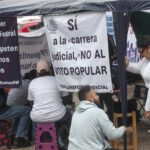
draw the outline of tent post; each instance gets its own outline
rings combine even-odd
[[[126,77],[126,73],[125,58],[126,54],[127,38],[127,34],[129,22],[129,17],[128,12],[124,6],[125,3],[121,3],[120,10],[116,12],[114,12],[114,23],[115,31],[116,41],[117,49],[118,67],[119,76],[120,86],[120,94],[122,105],[123,123],[123,125],[127,126],[127,90]],[[127,144],[126,133],[124,136],[124,150],[127,150]],[[121,8],[122,7],[124,8]]]

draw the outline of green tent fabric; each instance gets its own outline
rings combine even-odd
[[[150,13],[146,12],[138,11],[139,12],[135,12],[131,13],[131,16],[130,21],[132,26],[135,33],[135,34],[137,41],[137,46],[140,40],[143,35],[150,35]]]

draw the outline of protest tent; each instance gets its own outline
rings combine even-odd
[[[76,1],[70,0],[66,1],[62,0],[54,0],[50,1],[42,0],[34,0],[29,2],[21,0],[15,0],[13,4],[11,0],[1,0],[0,3],[0,13],[3,17],[6,16],[10,16],[31,15],[36,15],[43,14],[41,15],[50,14],[63,14],[76,12],[83,11],[103,11],[115,9],[115,8],[113,5],[114,0],[113,0],[111,4],[109,0],[100,0],[102,1],[96,0],[95,1],[89,0],[74,0]],[[9,3],[9,8],[8,6]]]
[[[135,33],[137,40],[140,41],[140,38],[144,35],[150,35],[150,29],[149,31],[150,23],[148,20],[150,19],[150,12],[148,11],[136,11],[138,12],[134,12],[131,14],[131,18],[130,21],[131,19],[131,24]]]
[[[126,125],[126,116],[127,112],[126,109],[127,103],[126,99],[127,95],[126,86],[126,71],[124,61],[123,61],[126,54],[126,45],[127,33],[129,21],[130,14],[134,11],[139,11],[143,9],[150,9],[150,1],[148,0],[141,1],[139,0],[130,0],[110,1],[94,0],[96,1],[90,0],[67,0],[69,1],[61,0],[55,0],[51,1],[45,0],[34,0],[30,1],[18,0],[14,0],[12,3],[12,0],[1,0],[0,3],[0,17],[11,17],[15,16],[36,15],[44,15],[48,14],[55,15],[66,14],[78,12],[89,11],[95,11],[99,12],[112,11],[114,16],[114,22],[116,41],[117,48],[118,62],[119,75],[120,83],[120,88],[122,103],[123,121],[124,125]]]
[[[1,0],[0,3],[0,15],[3,17],[17,16],[34,15],[39,15],[52,14],[61,14],[77,12],[82,11],[111,11],[115,12],[120,11],[120,12],[127,11],[136,11],[148,9],[150,8],[150,1],[148,0],[101,0],[94,0],[96,1],[88,0],[74,0],[76,1],[70,0],[67,1],[63,0],[53,0],[49,1],[45,0],[34,0],[30,1],[18,0],[12,0],[14,1],[8,0]]]

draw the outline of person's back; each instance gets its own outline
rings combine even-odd
[[[21,87],[19,88],[13,88],[9,91],[7,99],[7,105],[9,106],[24,105],[24,106],[29,105],[28,98],[27,100],[28,94],[28,89],[31,79],[32,81],[35,77],[36,79],[36,71],[37,70],[33,69],[29,72],[25,73],[24,78],[23,76]]]
[[[27,105],[28,101],[27,102],[28,88],[30,81],[29,79],[25,79],[23,80],[22,81],[22,87],[18,88],[13,88],[9,91],[7,99],[7,104],[8,106],[23,105]]]
[[[104,139],[104,135],[100,126],[97,121],[98,120],[98,116],[97,115],[99,114],[100,119],[102,114],[103,116],[103,111],[98,108],[91,103],[89,102],[81,102],[81,103],[77,109],[73,116],[72,121],[73,122],[71,126],[69,140],[70,140],[69,145],[69,150],[79,150],[77,149],[84,150],[92,150],[90,149],[99,150],[104,149],[104,144],[100,144],[102,143],[105,143]]]
[[[62,104],[62,100],[61,95],[58,89],[56,82],[55,77],[51,76],[42,76],[44,77],[39,77],[35,79],[30,83],[28,96],[30,100],[33,100],[34,98],[34,103],[33,108],[31,112],[31,119],[37,122],[56,121],[62,118],[64,115],[66,111],[64,105]],[[32,96],[31,94],[32,92]]]
[[[39,60],[37,63],[37,69],[36,67],[37,75],[38,77],[30,82],[29,88],[28,91],[28,100],[33,101],[33,105],[32,110],[30,115],[32,120],[36,122],[50,122],[61,121],[61,119],[66,120],[70,115],[70,111],[67,110],[63,104],[61,96],[61,92],[59,91],[55,77],[50,75],[51,70],[49,69],[49,65],[47,61],[43,60]]]
[[[97,101],[96,103],[96,94],[94,94],[95,96],[88,96],[90,100],[83,99],[80,103],[75,112],[72,118],[72,121],[70,130],[69,141],[69,145],[68,150],[104,150],[110,147],[108,143],[105,141],[105,137],[107,137],[109,139],[113,139],[121,137],[124,133],[125,131],[125,127],[116,128],[114,127],[112,122],[109,119],[106,113],[96,105]],[[85,97],[84,92],[86,91],[82,91],[79,93],[82,93]],[[89,95],[91,95],[90,94],[89,90],[86,94]],[[90,92],[91,90],[89,86]]]

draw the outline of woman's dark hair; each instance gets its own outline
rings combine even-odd
[[[150,35],[144,35],[144,37],[143,35],[137,44],[138,47],[144,49],[148,47],[149,45],[150,47]]]
[[[37,77],[36,69],[34,69],[29,72],[25,73],[24,77],[23,78],[23,79],[27,79],[32,80]]]
[[[42,71],[41,69],[39,74],[38,72],[38,77],[46,76],[50,75],[50,72],[45,70],[46,69],[42,69]]]
[[[30,80],[32,80],[36,78],[37,76],[37,74],[36,69],[33,69],[29,72],[30,76]]]
[[[91,90],[91,87],[88,85],[84,85],[86,86],[82,86],[78,93],[78,97],[80,101],[82,101],[86,99],[87,95]]]
[[[30,75],[27,71],[27,73],[25,73],[23,79],[30,79]]]

